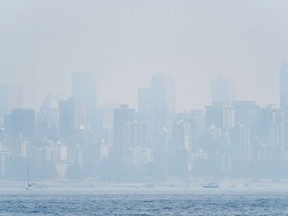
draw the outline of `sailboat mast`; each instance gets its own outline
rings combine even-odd
[[[30,169],[29,158],[28,156],[27,167],[27,187],[31,186],[30,185]]]

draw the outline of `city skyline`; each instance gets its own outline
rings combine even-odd
[[[287,215],[288,186],[288,0],[76,0],[0,0],[0,215],[207,215]]]
[[[2,128],[0,135],[0,168],[1,178],[14,179],[25,179],[27,164],[31,160],[33,179],[40,179],[63,178],[80,180],[85,178],[96,177],[102,180],[128,181],[141,180],[146,178],[159,179],[165,179],[173,176],[181,179],[189,176],[206,178],[208,174],[216,178],[224,178],[228,176],[237,178],[252,177],[269,177],[278,178],[282,176],[286,177],[285,169],[288,162],[286,155],[288,150],[287,133],[287,110],[285,106],[287,99],[287,93],[284,88],[288,82],[285,78],[288,72],[284,62],[279,73],[283,78],[279,90],[281,97],[281,108],[269,105],[263,107],[258,105],[256,101],[244,100],[233,100],[234,90],[233,83],[224,78],[215,79],[211,84],[211,101],[202,110],[192,109],[188,112],[175,112],[175,96],[174,81],[172,77],[159,74],[151,77],[150,85],[138,89],[138,110],[127,104],[114,107],[96,106],[97,97],[94,91],[95,81],[92,73],[75,73],[71,75],[72,96],[58,101],[51,96],[46,97],[39,111],[28,108],[19,108],[20,97],[11,102],[11,95],[19,95],[19,88],[10,88],[6,85],[1,86],[1,107],[6,108],[2,110]],[[262,174],[256,171],[262,164],[266,163]]]
[[[240,100],[246,99],[257,101],[260,105],[273,104],[279,105],[278,92],[278,72],[282,61],[288,58],[287,29],[283,27],[287,22],[286,10],[288,3],[280,0],[272,1],[238,1],[234,2],[223,0],[219,2],[211,1],[191,1],[185,0],[175,1],[153,0],[142,2],[126,0],[119,2],[115,1],[99,2],[88,0],[81,4],[76,1],[63,1],[35,2],[31,0],[23,2],[18,0],[15,4],[10,1],[3,1],[0,10],[1,39],[0,66],[1,82],[20,84],[23,88],[23,103],[25,107],[39,108],[44,97],[49,93],[65,98],[70,92],[70,74],[76,72],[94,72],[98,83],[99,94],[98,103],[103,104],[114,104],[129,103],[135,108],[137,104],[137,88],[147,86],[152,75],[160,73],[174,77],[177,101],[176,107],[177,111],[188,110],[192,107],[203,108],[210,100],[210,81],[220,76],[229,78],[234,84],[237,91],[236,97]],[[125,83],[130,79],[129,86]]]
[[[30,157],[35,163],[33,169],[38,170],[40,178],[80,178],[92,176],[99,176],[104,179],[146,178],[150,174],[156,178],[172,176],[204,176],[211,172],[211,164],[216,164],[214,176],[271,176],[269,169],[277,164],[286,165],[288,95],[287,91],[288,75],[287,65],[288,53],[288,42],[278,34],[288,35],[288,31],[280,24],[286,21],[284,7],[288,3],[280,2],[276,5],[263,1],[259,4],[242,1],[237,3],[224,0],[222,5],[211,1],[163,0],[136,2],[125,0],[120,3],[88,1],[82,5],[72,1],[57,2],[53,0],[46,3],[29,1],[24,4],[14,5],[7,1],[0,10],[4,19],[0,21],[2,42],[0,72],[2,76],[0,87],[0,114],[1,122],[0,145],[1,169],[2,177],[23,178],[23,167]],[[263,162],[267,163],[266,173],[260,174],[253,170]],[[276,10],[278,14],[274,18],[268,15]],[[283,166],[276,175],[283,175]],[[46,169],[47,174],[39,172]]]
[[[139,90],[144,89],[149,85],[150,80],[149,79],[146,86],[135,86],[135,90],[131,93],[136,96],[135,100],[129,101],[124,100],[120,101],[110,101],[106,103],[100,103],[104,101],[99,100],[99,98],[103,97],[98,87],[99,83],[93,72],[78,72],[76,73],[71,73],[70,76],[66,81],[67,83],[66,87],[67,87],[65,94],[53,94],[50,92],[43,96],[39,105],[35,106],[23,102],[25,89],[21,85],[13,83],[0,83],[3,92],[7,91],[6,89],[10,88],[9,94],[11,95],[9,100],[12,100],[11,96],[14,96],[14,101],[16,100],[20,101],[16,107],[31,108],[36,111],[40,110],[47,97],[51,97],[55,100],[59,102],[71,98],[77,98],[73,92],[73,88],[72,85],[75,79],[73,77],[78,75],[81,80],[80,76],[87,77],[93,77],[89,85],[90,95],[94,97],[90,103],[94,104],[94,109],[97,101],[97,106],[110,106],[117,107],[124,104],[128,104],[132,107],[138,110],[139,108]],[[205,106],[217,103],[217,99],[221,100],[214,95],[217,94],[215,90],[215,83],[220,82],[224,86],[222,90],[218,93],[218,97],[224,91],[230,89],[229,95],[222,95],[222,97],[226,97],[226,100],[229,100],[229,104],[225,105],[231,105],[233,101],[255,101],[259,105],[263,107],[270,105],[281,108],[281,95],[284,90],[279,89],[281,88],[285,88],[285,79],[281,78],[281,73],[286,72],[287,61],[282,61],[281,65],[279,66],[277,88],[277,92],[274,99],[278,103],[273,103],[268,101],[267,103],[261,103],[261,101],[254,100],[250,97],[244,98],[240,98],[236,96],[240,93],[237,89],[233,81],[227,77],[219,76],[209,81],[209,95],[206,103],[199,106],[187,107],[182,109],[177,106],[177,83],[174,77],[160,73],[155,74],[150,76],[149,78],[157,76],[163,76],[172,78],[174,83],[175,99],[175,111],[177,112],[190,111],[194,109],[205,109]],[[114,94],[120,97],[121,98],[120,94]],[[8,110],[11,111],[11,106]],[[86,100],[90,100],[87,97]],[[94,85],[90,84],[94,83]]]
[[[37,100],[32,99],[32,102],[27,89],[24,85],[19,82],[4,82],[0,83],[1,85],[14,86],[19,88],[19,90],[22,90],[22,103],[24,107],[39,110],[43,101],[46,96],[51,95],[59,100],[65,99],[73,96],[72,89],[72,74],[92,74],[95,78],[95,94],[97,94],[97,105],[112,105],[117,106],[123,104],[129,104],[137,109],[137,93],[138,89],[142,88],[148,85],[151,77],[160,74],[170,76],[169,74],[161,73],[156,73],[149,75],[145,76],[145,84],[141,86],[138,86],[130,80],[128,84],[133,83],[133,87],[131,86],[129,90],[129,99],[127,99],[127,89],[122,92],[124,87],[125,88],[130,85],[123,85],[120,89],[116,91],[112,90],[108,90],[110,97],[108,101],[105,97],[107,90],[103,90],[108,87],[103,87],[104,83],[108,84],[107,83],[107,79],[97,80],[97,73],[91,72],[80,72],[72,72],[68,75],[71,77],[66,77],[65,80],[62,80],[62,84],[64,84],[59,91],[46,92],[38,96]],[[207,92],[205,92],[205,96],[202,103],[193,103],[193,99],[188,94],[192,92],[185,92],[184,96],[182,96],[179,89],[183,88],[179,82],[173,77],[175,81],[175,85],[176,109],[178,112],[187,111],[194,109],[204,109],[206,105],[212,101],[213,97],[211,93],[211,84],[216,80],[222,79],[226,79],[233,84],[233,98],[236,100],[244,100],[255,101],[262,106],[270,105],[280,106],[280,101],[279,90],[280,84],[279,80],[281,79],[279,73],[277,72],[275,77],[273,79],[277,84],[274,83],[276,89],[273,90],[270,94],[269,100],[258,100],[254,97],[248,94],[245,98],[243,93],[237,89],[237,84],[231,79],[227,76],[220,75],[213,78],[208,78],[205,82],[208,87]],[[178,101],[180,97],[182,102],[185,101],[192,101],[192,106],[185,106]],[[203,90],[202,88],[201,93],[199,87],[195,87],[194,92],[200,92],[202,98]],[[282,64],[287,64],[287,60],[283,60],[279,66],[278,71],[281,69]],[[126,99],[120,101],[119,98],[126,98]],[[38,89],[33,89],[36,93]],[[267,89],[261,93],[266,93]],[[271,93],[275,94],[273,98],[271,94]]]

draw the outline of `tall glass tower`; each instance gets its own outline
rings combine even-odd
[[[78,120],[79,124],[82,127],[86,128],[86,129],[94,131],[96,127],[96,81],[93,73],[73,73],[72,76],[72,96],[76,101],[77,106],[76,109],[77,110],[76,117]]]
[[[234,99],[234,88],[230,80],[222,78],[219,78],[212,81],[211,96],[212,94],[212,104],[224,105],[225,106],[230,106],[232,102]]]
[[[154,150],[163,152],[166,149],[165,146],[167,143],[167,137],[171,131],[174,122],[175,114],[175,96],[174,79],[168,76],[164,76],[160,74],[158,74],[152,77],[151,84],[150,88],[139,89],[138,94],[138,114],[141,120],[148,123],[148,128],[150,140],[150,145]]]
[[[284,61],[281,66],[280,71],[280,103],[280,107],[287,115],[288,107],[288,65],[286,61]]]

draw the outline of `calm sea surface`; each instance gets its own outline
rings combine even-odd
[[[149,191],[119,192],[115,193],[111,192],[103,192],[99,193],[95,192],[61,192],[29,191],[8,193],[2,191],[0,194],[0,215],[11,215],[15,216],[30,215],[54,215],[75,215],[79,216],[90,215],[164,215],[242,215],[288,215],[288,192],[266,192],[258,191],[254,192],[228,191],[212,190],[194,191],[192,190],[179,192],[156,192],[152,189]]]

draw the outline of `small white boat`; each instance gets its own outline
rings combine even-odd
[[[28,183],[26,189],[27,190],[32,190],[32,184]]]

